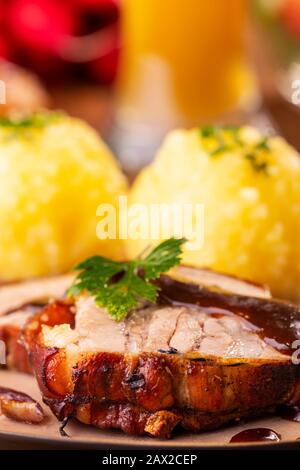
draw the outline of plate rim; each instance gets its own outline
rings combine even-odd
[[[231,443],[221,443],[207,442],[203,445],[194,443],[189,444],[177,442],[173,439],[161,441],[157,439],[149,437],[149,443],[127,443],[117,442],[117,438],[118,434],[116,434],[116,439],[104,442],[100,438],[99,442],[91,441],[86,441],[82,439],[67,437],[64,439],[59,437],[53,438],[29,435],[25,433],[21,433],[12,431],[0,431],[0,439],[21,443],[32,443],[51,446],[57,445],[58,447],[71,449],[77,446],[81,448],[86,447],[87,449],[102,450],[105,446],[107,451],[120,449],[121,450],[129,449],[136,450],[147,450],[154,449],[159,450],[172,449],[203,450],[234,450],[262,448],[266,450],[272,450],[275,448],[287,447],[300,450],[300,440],[293,440],[274,442]],[[101,433],[101,429],[97,430]]]

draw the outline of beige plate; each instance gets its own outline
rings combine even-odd
[[[212,448],[228,446],[230,438],[239,431],[252,427],[267,427],[273,429],[283,437],[281,443],[277,445],[292,443],[297,446],[296,440],[300,435],[300,423],[290,422],[274,417],[253,421],[245,424],[233,425],[213,432],[197,434],[180,433],[170,440],[159,440],[148,437],[132,437],[117,431],[103,431],[74,422],[66,426],[70,438],[60,437],[58,430],[58,423],[49,410],[44,406],[47,418],[43,424],[33,425],[12,421],[0,415],[0,448],[5,448],[5,442],[9,441],[17,443],[21,447],[26,444],[30,444],[32,448],[42,448],[45,444],[57,447],[88,448],[110,449],[115,448],[139,448],[143,449],[152,447],[161,448]],[[26,392],[41,403],[40,393],[33,377],[24,374],[0,370],[0,385]],[[239,446],[239,444],[229,446]]]

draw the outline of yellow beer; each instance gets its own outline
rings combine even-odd
[[[123,147],[119,153],[124,154],[122,135],[126,134],[126,146],[129,140],[147,140],[147,147],[153,139],[151,152],[156,148],[159,141],[166,131],[178,125],[197,125],[208,120],[223,118],[230,111],[249,107],[254,88],[253,77],[249,70],[245,54],[244,37],[248,0],[122,0],[122,39],[123,47],[119,83],[119,97],[117,117],[117,126],[123,130],[119,133],[117,146]],[[137,150],[143,160],[145,154],[143,148]],[[125,150],[130,158],[131,147]]]

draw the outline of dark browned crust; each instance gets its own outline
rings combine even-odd
[[[20,372],[32,374],[33,373],[23,337],[24,328],[16,325],[7,323],[6,325],[0,326],[0,340],[4,341],[6,349],[6,365],[9,369],[13,369]],[[74,321],[74,317],[69,308],[67,302],[61,304],[63,306],[61,310],[55,309],[52,313],[50,323],[47,320],[47,310],[48,306],[40,307],[37,312],[37,306],[33,311],[32,306],[28,306],[32,312],[33,318],[39,318],[39,312],[43,312],[42,322],[37,322],[37,331],[34,327],[34,323],[30,321],[31,327],[34,331],[31,333],[31,329],[26,329],[26,335],[29,341],[31,334],[35,335],[39,333],[41,325],[41,323],[51,326],[55,324],[66,323],[72,324]],[[55,315],[55,312],[59,312],[59,317]],[[60,305],[58,301],[56,305]]]
[[[261,413],[280,404],[300,403],[299,379],[300,369],[287,358],[282,360],[242,360],[207,358],[192,359],[180,354],[154,353],[125,354],[121,353],[102,352],[86,354],[72,369],[68,363],[64,349],[48,348],[40,342],[40,332],[42,324],[52,325],[66,323],[73,325],[74,318],[71,305],[63,302],[51,304],[29,321],[24,335],[32,363],[44,400],[50,407],[59,420],[74,416],[84,422],[103,428],[118,428],[127,433],[138,434],[148,433],[160,437],[166,437],[170,435],[172,427],[178,424],[187,429],[196,431],[215,428],[232,419],[250,416],[256,413]]]
[[[38,289],[32,292],[31,300],[24,303],[21,295],[21,303],[17,293],[11,294],[11,302],[4,301],[4,306],[1,302],[1,309],[0,316],[6,321],[0,323],[0,340],[5,343],[6,355],[6,365],[8,369],[13,369],[27,373],[33,373],[30,364],[27,352],[22,340],[22,332],[23,328],[19,320],[15,322],[15,314],[17,314],[20,320],[23,314],[25,324],[29,315],[33,315],[42,310],[45,306],[50,293],[47,293],[47,285],[42,282],[48,280],[52,281],[58,279],[58,289],[56,293],[52,285],[50,290],[51,296],[57,299],[61,297],[65,298],[59,282],[71,282],[75,275],[69,275],[51,276],[47,278],[34,279],[27,281],[0,282],[0,287],[9,286],[20,286],[25,285],[26,289],[29,294],[33,283],[37,282]],[[41,291],[39,281],[42,280]]]
[[[33,373],[27,351],[22,338],[23,328],[19,325],[7,322],[7,324],[0,326],[0,340],[4,341],[6,352],[6,365],[8,369],[12,369],[21,372],[31,374]],[[40,304],[37,303],[33,304],[26,304],[19,308],[24,312],[24,325],[26,322],[27,317],[26,313],[29,312],[33,315],[45,308],[45,304]],[[9,318],[9,313],[7,312],[8,320]],[[11,312],[13,315],[14,311]]]
[[[20,338],[23,329],[18,326],[14,325],[9,325],[0,326],[0,340],[4,341],[6,350],[6,366],[10,369],[14,369],[26,373],[32,373],[32,369],[31,367],[26,349],[22,342]]]
[[[137,435],[143,435],[148,434],[153,437],[164,438],[170,438],[175,427],[179,426],[187,431],[192,432],[207,431],[216,429],[228,423],[237,422],[243,419],[250,419],[258,417],[262,415],[274,412],[274,408],[259,410],[251,408],[246,410],[233,410],[228,413],[210,413],[198,412],[194,410],[173,408],[169,410],[163,410],[152,413],[142,408],[126,403],[104,402],[95,401],[87,404],[79,405],[76,410],[76,418],[84,424],[89,424],[101,429],[118,429],[128,434]]]

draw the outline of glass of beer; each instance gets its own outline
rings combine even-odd
[[[113,146],[126,168],[139,168],[151,159],[164,134],[173,127],[198,125],[205,122],[227,118],[238,110],[251,110],[255,101],[255,83],[249,68],[245,52],[244,35],[248,6],[247,0],[158,0],[123,0],[121,5],[122,11],[122,36],[123,50],[118,84],[116,120],[113,135]]]

